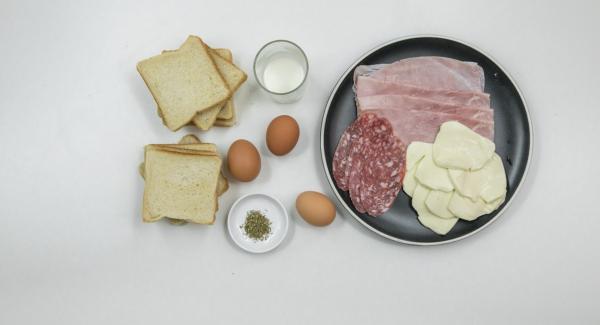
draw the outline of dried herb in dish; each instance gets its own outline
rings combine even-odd
[[[264,214],[257,210],[249,210],[247,214],[245,222],[240,227],[245,233],[248,237],[257,241],[263,241],[267,239],[271,233],[271,222]]]

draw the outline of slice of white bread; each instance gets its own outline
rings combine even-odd
[[[224,103],[221,106],[217,105],[197,114],[202,114],[202,118],[204,119],[203,125],[209,126],[208,125],[225,127],[229,127],[233,126],[237,122],[236,118],[235,107],[233,101],[233,96]],[[230,62],[232,62],[233,59],[231,51],[229,49],[219,48],[217,49],[212,49],[216,54],[224,58]],[[212,115],[217,108],[219,111],[214,122]],[[161,108],[157,108],[157,113],[159,117],[163,118],[160,109]],[[175,52],[175,50],[163,50],[162,53]],[[194,124],[192,119],[189,124]],[[208,114],[203,114],[204,111]],[[164,119],[163,122],[164,125]]]
[[[142,61],[137,64],[137,69],[145,82],[158,105],[165,123],[169,129],[175,131],[188,123],[201,111],[222,103],[231,96],[231,92],[216,66],[207,47],[200,38],[191,35],[182,46],[184,50],[169,51]]]
[[[187,147],[187,149],[192,149],[196,148],[196,150],[212,152],[217,153],[216,149],[216,145],[208,143],[201,143],[199,139],[195,135],[189,134],[181,139],[177,145],[157,145],[160,146],[169,146],[188,145],[192,145],[191,147]],[[219,178],[216,191],[218,196],[220,196],[228,190],[229,186],[227,178],[220,172]],[[139,166],[139,173],[142,178],[144,178],[144,170],[145,166],[143,162]],[[192,146],[195,144],[199,144],[199,146]],[[186,149],[186,146],[181,148]],[[151,146],[157,146],[156,144]]]
[[[193,119],[192,124],[195,124],[199,129],[206,130],[213,126],[214,123],[218,116],[223,110],[227,110],[228,104],[232,100],[231,98],[224,103],[226,104],[217,105],[198,113],[196,117]],[[232,55],[230,50],[226,49],[211,49],[211,53],[213,56],[213,61],[215,55],[225,59],[226,60],[231,63],[232,61]],[[218,65],[216,66],[220,69]]]
[[[227,191],[229,186],[228,184],[227,177],[226,179],[221,171],[220,173],[219,180],[217,186],[217,195],[220,196]],[[188,145],[201,144],[201,142],[196,136],[192,134],[188,134],[181,138],[178,144],[183,145]],[[183,225],[188,223],[183,220],[173,219],[167,219],[171,224],[176,225]],[[208,147],[199,147],[206,149]],[[215,153],[216,151],[216,145],[215,147]]]
[[[156,146],[146,146],[144,167],[145,183],[143,203],[143,221],[148,222],[153,222],[165,217],[201,224],[210,224],[214,223],[217,206],[217,195],[216,191],[221,165],[221,159],[216,155],[208,155],[203,152],[199,153],[189,150],[182,151],[166,150],[162,147]]]
[[[167,146],[176,146],[191,149],[195,148],[202,151],[211,151],[216,153],[216,145],[207,143],[201,143],[199,139],[193,134],[188,134],[181,139],[177,145],[164,145]],[[227,191],[229,186],[227,180],[220,171],[216,191],[218,196],[222,195],[223,193]],[[174,219],[166,217],[170,224],[177,225],[184,225],[188,223],[184,220]],[[141,163],[139,167],[139,172],[143,179],[144,177],[144,168],[145,164]],[[218,210],[218,203],[217,208]]]
[[[219,196],[226,192],[228,190],[229,186],[227,178],[224,176],[222,172],[220,172],[219,181],[217,188],[217,193]],[[202,143],[196,136],[192,134],[188,134],[183,137],[182,138],[179,142],[179,144],[185,145],[186,144],[205,144],[207,143]],[[215,151],[216,153],[216,148]]]
[[[237,114],[235,109],[233,106],[233,101],[228,101],[228,105],[232,106],[231,112],[232,110],[232,117],[229,119],[223,119],[217,118],[217,119],[214,124],[216,126],[225,127],[229,127],[234,126],[237,122]]]
[[[233,115],[233,93],[232,96],[222,107],[217,115],[217,119],[231,119]],[[229,62],[233,63],[233,57],[232,52],[228,49],[222,48],[218,48],[220,49],[214,49],[217,55],[218,55],[225,59]]]
[[[232,119],[234,114],[234,110],[233,97],[227,101],[223,107],[222,107],[217,116],[217,120],[228,120]]]
[[[210,155],[218,155],[216,145],[211,143],[197,143],[195,144],[157,144],[151,146],[156,146],[162,149],[170,150],[171,149],[175,149],[179,152],[179,149],[184,149],[184,151],[190,150],[194,151],[198,151]]]
[[[232,93],[233,94],[247,78],[246,74],[229,60],[227,58],[223,57],[213,50],[209,51],[219,71],[223,77]],[[207,130],[212,127],[217,117],[223,106],[223,104],[221,104],[200,112],[194,117],[193,122],[200,130]],[[185,44],[181,47],[184,48]]]
[[[213,125],[216,118],[226,119],[230,119],[232,115],[233,106],[232,101],[232,97],[223,104],[216,105],[203,111],[198,113],[198,117],[202,119],[201,127],[208,129]],[[230,50],[226,49],[222,49],[210,49],[218,55],[224,58],[230,62],[232,62],[232,55]],[[162,119],[163,117],[160,110],[160,107],[157,107],[157,112],[158,116]],[[174,52],[176,50],[163,50],[162,53]],[[188,123],[190,125],[195,125],[193,120]],[[216,111],[218,114],[214,116]],[[164,125],[164,119],[163,122]]]

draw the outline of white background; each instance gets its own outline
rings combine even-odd
[[[599,161],[600,97],[600,5],[593,1],[362,1],[351,4],[347,1],[154,1],[145,4],[121,1],[1,1],[0,6],[0,324],[341,324],[453,323],[458,324],[600,323],[598,304],[600,265]],[[437,33],[465,40],[491,54],[512,74],[528,101],[535,132],[534,160],[523,189],[499,221],[471,238],[442,247],[413,247],[378,238],[348,216],[339,214],[332,226],[313,228],[294,216],[290,236],[274,253],[253,256],[236,248],[225,233],[226,210],[242,194],[259,191],[274,194],[292,211],[296,194],[309,189],[329,192],[321,166],[318,147],[321,116],[331,88],[348,65],[369,49],[391,39],[417,33]],[[144,185],[136,170],[146,143],[173,143],[189,131],[198,134],[202,140],[218,143],[222,154],[237,137],[252,140],[263,154],[263,171],[257,180],[248,184],[234,183],[221,199],[216,225],[174,227],[166,223],[142,224],[140,207]],[[201,35],[210,46],[232,48],[235,60],[250,76],[235,98],[241,121],[237,127],[199,132],[189,127],[174,134],[160,123],[152,98],[135,69],[136,62],[164,50],[177,48],[189,34]],[[288,106],[274,104],[258,91],[250,68],[255,53],[265,42],[278,38],[292,39],[304,48],[310,60],[310,85],[302,101]],[[265,150],[264,133],[269,120],[282,113],[293,115],[301,125],[301,141],[292,154],[276,159]]]

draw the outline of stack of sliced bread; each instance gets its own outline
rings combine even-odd
[[[145,147],[145,160],[140,166],[140,173],[145,180],[142,212],[143,222],[154,222],[167,217],[172,223],[179,224],[189,222],[203,224],[214,224],[216,213],[218,209],[218,197],[228,189],[228,182],[221,172],[222,161],[214,144],[208,143],[201,143],[198,138],[193,135],[185,135],[178,144],[150,144]]]
[[[169,129],[175,131],[188,124],[192,124],[203,130],[207,130],[213,126],[233,126],[237,120],[232,98],[235,92],[247,78],[244,72],[232,63],[233,59],[231,51],[227,49],[212,49],[208,46],[198,36],[189,36],[178,50],[165,50],[161,54],[142,61],[137,64],[137,69],[150,91],[158,106],[158,114]]]

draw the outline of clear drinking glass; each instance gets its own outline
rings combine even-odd
[[[274,40],[264,45],[258,52],[254,61],[254,75],[257,82],[274,100],[280,103],[290,103],[299,100],[302,96],[306,87],[308,71],[309,67],[307,57],[301,48],[293,42],[285,40]]]

